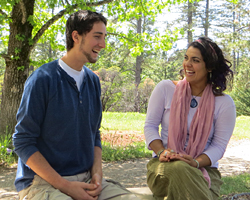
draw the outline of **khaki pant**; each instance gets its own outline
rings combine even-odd
[[[211,188],[208,187],[208,183],[203,176],[202,172],[198,169],[195,168],[182,161],[164,162],[160,162],[158,158],[152,158],[147,165],[147,181],[148,185],[152,192],[156,200],[217,200],[219,197],[220,187],[222,183],[221,178],[220,172],[215,168],[205,167],[210,177],[211,181]]]
[[[69,196],[61,192],[60,190],[56,189],[43,179],[39,176],[35,175],[32,185],[25,189],[19,192],[19,194],[20,200],[71,200],[73,199]],[[110,180],[107,180],[103,179],[102,184],[102,191],[98,198],[98,200],[140,200],[137,196],[133,194],[125,188],[120,185],[120,184]],[[91,173],[88,172],[80,174],[73,176],[64,176],[65,179],[71,181],[75,181],[86,182],[90,181],[90,174]]]

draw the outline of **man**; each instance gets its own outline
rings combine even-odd
[[[99,127],[100,128],[102,113],[100,98],[101,91],[98,77],[90,70],[84,66],[87,62],[94,63],[97,61],[98,54],[102,48],[105,48],[106,27],[107,21],[101,14],[85,10],[76,12],[69,17],[66,24],[66,42],[67,52],[61,59],[45,64],[35,71],[26,81],[23,95],[17,115],[17,123],[15,132],[13,136],[13,142],[15,147],[15,151],[19,157],[15,185],[21,199],[37,200],[44,199],[62,200],[75,199],[101,200],[106,199],[138,199],[136,196],[130,193],[125,189],[102,179],[102,155],[100,135]]]

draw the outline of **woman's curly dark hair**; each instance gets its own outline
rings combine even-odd
[[[231,62],[226,59],[225,58],[222,51],[215,42],[213,42],[210,38],[206,37],[200,37],[199,39],[189,44],[188,48],[192,46],[192,47],[197,48],[200,50],[201,54],[206,65],[206,68],[209,73],[207,79],[209,84],[211,84],[214,95],[222,95],[222,91],[226,90],[227,85],[227,81],[232,81],[233,79],[233,71],[229,68],[232,66]]]

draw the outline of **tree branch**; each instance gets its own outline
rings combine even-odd
[[[149,14],[145,9],[141,0],[140,1],[140,3],[142,8],[146,14]]]
[[[250,23],[249,25],[242,27],[236,30],[238,32],[245,28],[249,28],[248,27],[250,28]]]
[[[6,19],[8,16],[1,8],[0,10],[0,14],[2,14]]]
[[[66,0],[65,0],[68,5],[70,5],[70,3]]]
[[[5,61],[10,61],[11,59],[9,55],[5,54],[0,54],[0,58],[1,57],[5,59]]]
[[[135,42],[135,41],[127,37],[123,36],[120,37],[123,38],[129,41],[134,42]],[[107,32],[108,35],[112,35],[119,36],[119,33],[115,33]]]
[[[33,40],[33,45],[30,46],[30,50],[32,50],[33,49],[35,45],[46,30],[59,19],[65,14],[69,12],[68,10],[71,10],[76,8],[79,7],[80,4],[76,4],[69,6],[65,9],[61,10],[61,11],[46,22],[37,33],[34,37]],[[110,3],[111,2],[115,0],[102,0],[104,1],[94,2],[90,3],[90,2],[85,4],[86,7],[94,7]]]
[[[20,3],[20,5],[22,13],[22,24],[24,24],[26,22],[27,18],[27,13],[26,8],[24,4],[23,0],[21,0]]]

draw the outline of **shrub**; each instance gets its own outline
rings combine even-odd
[[[231,95],[235,102],[237,115],[243,115],[250,116],[250,88],[235,88]]]

